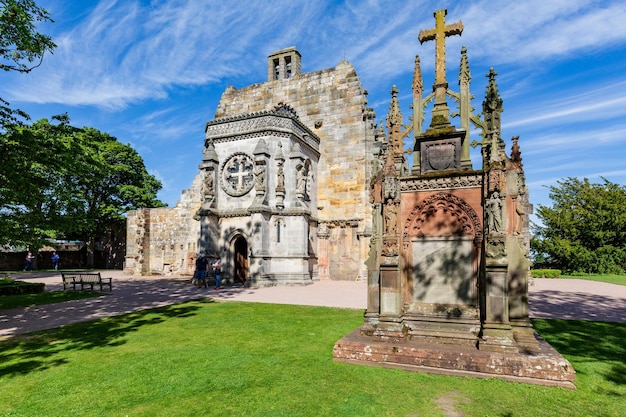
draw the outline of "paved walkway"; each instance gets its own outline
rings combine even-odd
[[[363,309],[367,307],[366,282],[319,281],[307,286],[286,286],[262,288],[247,288],[240,286],[226,287],[219,292],[212,289],[198,289],[190,285],[188,278],[142,277],[124,275],[121,271],[101,271],[104,277],[113,277],[113,291],[105,297],[97,297],[54,304],[6,310],[0,310],[0,338],[54,328],[67,324],[107,317],[202,298],[211,298],[222,301],[241,301],[324,306]],[[534,318],[557,318],[602,321],[626,322],[626,286],[577,280],[553,279],[534,279],[529,288],[530,316]],[[21,280],[46,283],[46,291],[63,289],[60,273],[30,273],[17,276]]]

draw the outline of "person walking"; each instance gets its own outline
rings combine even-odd
[[[215,290],[220,290],[221,282],[221,271],[222,273],[221,259],[219,255],[217,255],[215,261],[212,265],[214,276],[215,276],[216,284]]]
[[[53,251],[51,257],[52,266],[54,270],[58,270],[59,260],[60,258],[59,254],[55,251]]]
[[[198,288],[201,288],[201,282],[204,287],[207,287],[206,275],[208,268],[208,261],[204,255],[199,254],[196,260],[196,269],[194,275]]]

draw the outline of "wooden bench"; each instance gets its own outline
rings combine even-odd
[[[110,291],[112,291],[112,278],[102,278],[100,273],[71,272],[62,273],[63,287],[64,291],[70,284],[75,291],[79,284],[81,292],[87,286],[93,291],[95,285],[99,286],[101,291],[103,291],[103,286],[108,286]]]

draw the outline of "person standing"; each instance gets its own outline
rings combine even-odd
[[[59,254],[55,251],[53,251],[51,257],[52,266],[54,270],[58,270],[59,260],[60,258]]]
[[[219,255],[217,255],[215,261],[212,265],[213,271],[215,276],[216,284],[215,290],[220,290],[221,282],[221,271],[222,273],[221,259]]]
[[[30,251],[29,251],[26,256],[25,261],[25,266],[24,271],[31,271],[33,266],[34,257]]]
[[[206,275],[208,268],[208,261],[205,256],[200,254],[196,260],[196,269],[194,275],[194,279],[195,277],[197,283],[197,287],[200,288],[202,283],[207,288]]]

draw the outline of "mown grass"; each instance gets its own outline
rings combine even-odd
[[[626,285],[626,275],[611,275],[593,274],[588,275],[563,275],[559,278],[564,279],[573,279],[588,280],[592,281],[609,283],[619,285]]]
[[[578,373],[575,390],[520,384],[491,379],[476,379],[433,375],[332,362],[333,343],[363,323],[363,310],[237,302],[216,303],[208,299],[179,304],[86,323],[81,323],[0,342],[0,416],[400,416],[621,416],[626,406],[625,356],[626,324],[552,320],[535,320],[534,324],[541,334],[572,362]]]

